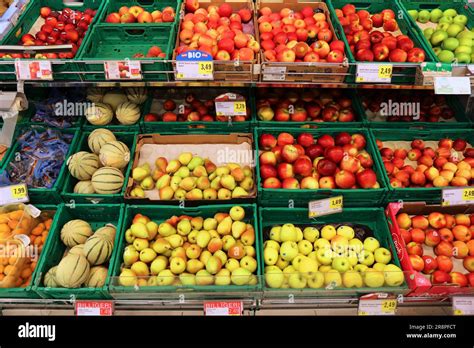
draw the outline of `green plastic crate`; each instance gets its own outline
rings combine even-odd
[[[100,20],[100,24],[106,26],[121,25],[123,24],[107,23],[105,21],[106,17],[110,14],[114,12],[118,12],[121,7],[124,6],[130,7],[133,6],[139,6],[150,13],[156,10],[162,11],[165,7],[170,7],[174,8],[175,12],[175,19],[173,22],[159,23],[145,23],[145,25],[156,26],[170,26],[176,28],[180,18],[179,14],[179,10],[181,7],[181,0],[108,0],[104,5],[104,9],[101,15]],[[142,25],[142,23],[131,23],[128,25]]]
[[[52,233],[48,233],[48,236],[43,246],[43,249],[37,261],[37,266],[32,274],[31,281],[29,285],[23,288],[0,288],[0,298],[39,298],[39,296],[33,289],[34,285],[34,281],[38,273],[38,266],[42,256],[47,255],[45,248]],[[56,214],[58,207],[54,205],[35,205],[35,207],[41,210],[43,214],[54,214],[53,221],[50,230],[51,232],[55,227],[59,214]]]
[[[381,0],[328,0],[328,6],[330,10],[334,27],[338,37],[342,37],[346,47],[350,47],[342,26],[337,18],[335,9],[340,9],[346,4],[351,4],[355,5],[357,10],[367,10],[372,14],[380,12],[384,9],[388,8],[393,10],[395,12],[400,31],[412,39],[416,47],[422,48],[426,51],[423,41],[418,36],[411,26],[410,22],[404,18],[399,18],[398,14],[402,12],[402,10],[399,4],[396,0],[391,0],[387,1]],[[395,63],[398,65],[407,65],[407,67],[394,67],[391,82],[393,84],[414,84],[416,72],[416,67],[408,67],[411,63]],[[346,79],[347,83],[355,83],[356,66],[354,64],[350,69],[351,74]],[[350,49],[347,53],[351,63],[357,62]],[[425,61],[432,62],[434,61],[429,52],[427,50]]]
[[[62,201],[60,194],[61,189],[64,183],[64,176],[67,166],[65,160],[58,175],[57,179],[52,188],[28,188],[29,201],[34,204],[61,203]],[[74,134],[66,156],[67,159],[71,155],[79,137],[79,130],[75,129],[65,129],[60,132],[67,134]],[[15,154],[20,145],[16,142],[10,149],[8,157],[4,160],[2,169],[6,170],[9,163],[15,160]],[[31,126],[27,124],[21,126],[17,133],[17,138],[25,130]],[[36,127],[43,128],[38,126]]]
[[[415,139],[421,139],[425,141],[432,140],[437,141],[444,138],[450,138],[454,139],[461,138],[466,140],[472,147],[474,144],[474,133],[473,129],[465,130],[402,130],[396,131],[392,129],[371,129],[370,131],[374,142],[377,138],[382,141],[411,141]],[[389,183],[389,179],[384,168],[383,175],[389,189],[387,197],[387,201],[391,202],[402,201],[416,202],[417,201],[423,201],[429,204],[441,204],[442,198],[442,188],[392,188]],[[377,161],[382,163],[382,158],[379,151],[377,151]],[[452,185],[445,188],[455,188]]]
[[[95,26],[84,44],[78,59],[86,61],[86,64],[80,63],[80,69],[84,72],[83,76],[87,81],[105,80],[105,74],[103,62],[97,62],[97,60],[118,60],[133,59],[133,55],[137,53],[142,53],[145,55],[150,47],[156,45],[160,47],[167,55],[166,59],[170,59],[173,50],[175,39],[175,29],[170,27],[139,25],[103,26],[99,25]],[[146,78],[155,81],[164,81],[168,80],[168,74],[165,72],[172,72],[171,64],[162,62],[146,62],[152,60],[162,60],[159,58],[139,58],[142,62],[141,66],[142,72],[146,72]]]
[[[471,121],[466,114],[464,108],[456,96],[446,96],[446,105],[450,107],[454,112],[455,121],[445,122],[447,121],[432,122],[421,122],[421,121],[405,122],[370,121],[367,115],[366,110],[363,105],[363,90],[360,90],[356,98],[359,99],[359,103],[362,111],[362,116],[366,125],[370,128],[389,128],[393,129],[400,128],[425,129],[441,129],[452,128],[456,129],[458,128],[467,129],[471,128]],[[422,92],[403,91],[400,93],[415,94],[419,94]]]
[[[65,202],[71,204],[99,203],[103,204],[120,203],[124,202],[124,195],[132,168],[135,148],[137,140],[137,133],[127,132],[113,132],[118,141],[124,142],[130,148],[130,162],[126,167],[124,173],[125,180],[121,191],[116,194],[80,194],[74,193],[74,187],[78,181],[78,180],[71,176],[68,170],[65,170],[64,174],[65,178],[61,195]],[[82,151],[92,152],[91,151],[88,145],[88,137],[91,132],[83,132],[80,137],[72,153],[73,154]]]
[[[354,111],[356,120],[353,122],[293,122],[265,121],[259,120],[257,115],[256,118],[256,122],[259,127],[268,127],[291,128],[356,128],[360,127],[364,124],[363,113],[363,109],[359,98],[357,98],[355,90],[342,90],[345,96],[351,99],[353,103],[353,111]],[[258,103],[258,96],[257,101]]]
[[[469,30],[474,28],[474,12],[470,10],[466,1],[460,0],[452,0],[448,2],[440,0],[408,0],[410,1],[402,0],[396,0],[403,12],[403,14],[423,44],[425,51],[429,52],[434,61],[438,62],[440,61],[432,49],[430,44],[424,36],[422,31],[415,20],[408,14],[408,10],[427,10],[429,11],[438,8],[445,10],[449,8],[455,9],[460,14],[466,15],[468,19],[467,25],[466,25]]]
[[[269,239],[269,233],[271,228],[275,225],[280,225],[288,223],[303,227],[327,224],[340,224],[349,223],[355,225],[362,225],[368,227],[365,231],[361,229],[356,230],[356,237],[362,240],[370,236],[374,237],[379,241],[381,246],[390,250],[392,254],[392,263],[401,268],[394,243],[393,243],[384,212],[383,208],[345,208],[341,213],[328,215],[313,219],[308,218],[308,209],[304,208],[259,208],[259,226],[263,241],[264,242]],[[406,294],[409,290],[405,281],[402,285],[393,287],[369,288],[370,287],[354,288],[336,287],[332,289],[321,288],[317,289],[306,288],[301,289],[268,288],[264,282],[264,292],[270,297],[287,297],[291,294],[300,297],[329,297],[355,295],[377,292],[397,293]],[[260,268],[264,270],[264,261],[262,258]]]
[[[65,64],[53,64],[53,78],[56,80],[70,80],[81,81],[81,75],[72,73],[78,70],[78,66],[73,62],[80,54],[88,37],[90,36],[92,29],[98,21],[104,6],[105,2],[101,0],[84,0],[79,3],[66,3],[62,0],[37,0],[30,1],[25,10],[14,27],[4,39],[0,41],[1,45],[17,45],[22,35],[28,33],[33,26],[40,15],[40,8],[46,6],[55,11],[59,11],[69,7],[75,10],[84,11],[87,7],[98,11],[93,19],[81,45],[78,50],[74,59],[67,60]],[[2,75],[2,78],[10,80],[16,80],[15,69],[12,61],[12,65],[0,65],[0,72],[12,72],[7,75]]]
[[[43,298],[65,299],[68,300],[73,296],[78,299],[93,299],[110,298],[107,290],[112,270],[112,265],[116,256],[117,246],[120,239],[120,233],[123,219],[124,205],[117,204],[109,205],[78,204],[73,207],[69,207],[62,203],[59,207],[58,216],[54,228],[50,233],[44,254],[37,266],[38,270],[35,281],[34,291]],[[104,286],[99,288],[87,288],[85,287],[73,289],[44,287],[42,282],[45,275],[50,268],[57,265],[62,258],[67,248],[60,239],[60,232],[63,226],[69,221],[74,219],[81,219],[87,221],[91,226],[94,231],[108,224],[112,224],[117,227],[117,232],[115,238],[113,251],[109,263],[108,274],[106,282]]]
[[[376,189],[299,189],[295,190],[289,189],[270,189],[262,187],[263,182],[260,175],[260,165],[258,160],[256,170],[258,190],[258,201],[261,206],[268,207],[287,207],[291,205],[298,207],[307,207],[309,201],[327,198],[342,195],[344,200],[343,204],[346,207],[380,206],[385,200],[388,190],[383,174],[383,167],[376,154],[377,148],[367,130],[360,128],[345,128],[336,129],[332,128],[322,129],[298,129],[270,128],[257,128],[255,132],[255,143],[258,144],[260,135],[267,133],[274,135],[276,137],[283,132],[288,132],[296,138],[299,134],[307,132],[312,134],[316,138],[324,134],[334,135],[343,132],[347,132],[351,134],[359,133],[365,136],[367,144],[366,147],[367,152],[372,156],[374,163],[373,169],[376,173],[380,188]],[[254,158],[259,158],[259,151],[257,147],[257,152]]]
[[[171,294],[181,293],[188,294],[210,292],[211,296],[217,292],[222,296],[228,293],[235,297],[246,296],[248,292],[257,291],[261,290],[261,284],[239,286],[235,285],[221,286],[214,285],[204,286],[157,286],[135,287],[126,287],[119,285],[118,280],[120,274],[123,259],[122,255],[126,245],[125,237],[125,232],[131,224],[135,214],[143,214],[159,224],[165,221],[174,215],[202,216],[203,218],[212,217],[219,212],[228,212],[234,205],[225,204],[227,205],[215,205],[183,208],[167,206],[142,206],[130,205],[126,207],[122,231],[114,261],[112,274],[114,278],[110,281],[109,292],[115,298],[157,298],[161,299]],[[261,266],[261,238],[258,232],[257,223],[257,212],[256,205],[244,204],[239,206],[244,207],[246,214],[245,220],[252,224],[255,230],[255,246],[257,264]],[[262,275],[260,266],[257,267],[257,276]]]
[[[214,97],[215,90],[215,97],[225,93],[237,93],[242,95],[247,98],[247,108],[250,108],[251,113],[248,121],[240,122],[219,122],[221,121],[207,122],[202,121],[192,122],[187,121],[181,122],[145,122],[143,116],[141,120],[141,128],[143,132],[148,133],[173,134],[190,134],[243,133],[247,133],[251,132],[255,117],[255,99],[250,89],[241,89],[217,88],[210,91],[198,88],[164,89],[162,94],[159,94],[160,98],[150,97],[145,104],[143,115],[146,115],[152,111],[153,100],[159,100],[160,104],[167,99],[177,100],[179,98],[184,98],[187,93],[202,94],[202,98]],[[177,107],[179,110],[179,103],[177,102]]]

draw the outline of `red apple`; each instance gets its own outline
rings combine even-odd
[[[268,178],[264,180],[263,185],[264,188],[271,188],[275,189],[277,188],[281,188],[281,184],[280,180],[274,177],[270,178]]]
[[[424,262],[422,258],[418,255],[409,255],[409,258],[412,266],[415,271],[421,272],[424,268]]]
[[[430,256],[426,255],[422,257],[422,258],[424,262],[424,266],[423,273],[426,274],[430,274],[434,272],[438,267],[438,265],[436,259]]]
[[[447,272],[439,270],[437,270],[432,274],[431,278],[431,282],[434,284],[443,284],[450,283],[451,281],[451,277]]]
[[[366,189],[367,188],[372,188],[376,185],[377,181],[377,178],[375,172],[371,169],[365,169],[357,173],[356,177],[358,185],[362,188]]]

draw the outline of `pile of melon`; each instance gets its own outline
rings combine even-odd
[[[110,131],[106,129],[95,129],[88,137],[88,145],[91,152],[83,151],[79,151],[68,158],[67,163],[70,174],[79,181],[77,183],[74,188],[74,193],[81,194],[115,194],[120,192],[123,186],[125,178],[123,172],[127,166],[130,160],[130,151],[126,144],[117,140],[114,134]]]
[[[43,283],[45,287],[49,287],[78,288],[82,286],[87,287],[100,287],[104,286],[107,278],[108,270],[107,264],[111,257],[114,246],[116,231],[115,226],[108,224],[98,229],[94,232],[89,223],[80,219],[76,219],[68,222],[63,226],[60,235],[61,240],[68,248],[61,260],[57,265],[49,269],[44,278]]]
[[[102,126],[110,124],[113,120],[114,116],[121,125],[134,125],[139,121],[141,113],[140,106],[146,102],[147,98],[147,92],[145,88],[137,87],[132,88],[126,88],[124,92],[120,90],[109,90],[101,88],[92,88],[87,91],[87,99],[94,104],[86,109],[85,115],[87,120],[93,125]]]

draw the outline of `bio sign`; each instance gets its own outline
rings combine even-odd
[[[183,80],[213,80],[213,60],[211,55],[206,52],[195,50],[184,52],[178,55],[176,59],[176,78]]]

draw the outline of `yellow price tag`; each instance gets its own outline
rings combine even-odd
[[[234,113],[246,113],[246,105],[245,101],[238,101],[234,102]]]
[[[397,302],[396,299],[390,299],[388,300],[383,300],[381,304],[382,309],[381,307],[383,313],[390,313],[395,311],[397,306]]]
[[[392,65],[380,65],[378,70],[378,74],[379,78],[381,78],[388,79],[392,77],[392,73],[393,67]]]
[[[199,62],[198,65],[198,73],[201,75],[205,75],[212,74],[213,72],[213,62]]]
[[[460,309],[455,309],[454,311],[454,315],[463,315],[463,311]]]
[[[335,196],[337,197],[333,197],[330,199],[329,206],[330,209],[341,209],[343,205],[343,196]]]
[[[26,197],[27,195],[27,189],[25,184],[21,184],[17,185],[11,186],[11,197],[17,199],[21,199]]]
[[[463,189],[462,195],[462,199],[463,201],[467,201],[474,200],[474,188],[465,188],[467,189]]]

